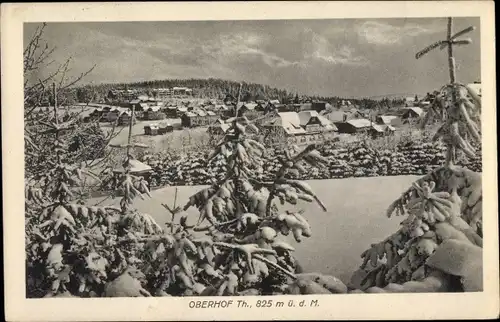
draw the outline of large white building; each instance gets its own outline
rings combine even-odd
[[[331,121],[320,115],[317,111],[311,110],[306,111],[294,112],[277,112],[275,116],[267,121],[263,125],[267,132],[272,134],[270,136],[271,141],[280,138],[285,139],[287,143],[294,144],[305,144],[322,141],[326,139],[332,139],[337,128]]]

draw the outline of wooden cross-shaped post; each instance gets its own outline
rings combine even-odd
[[[416,59],[420,58],[431,51],[439,47],[441,50],[447,48],[449,73],[451,89],[451,107],[454,108],[457,106],[457,93],[455,87],[454,87],[457,82],[456,77],[456,65],[453,50],[453,45],[466,45],[472,43],[472,39],[457,39],[461,36],[474,30],[474,26],[470,26],[454,34],[453,33],[453,18],[449,16],[447,27],[447,38],[436,42],[428,46],[416,54]],[[455,148],[452,143],[447,143],[446,165],[451,165],[455,156]],[[455,128],[458,126],[455,118],[450,119],[453,124],[450,125]]]
[[[438,41],[430,45],[416,54],[416,59],[420,58],[431,51],[439,47],[441,50],[447,48],[448,52],[448,65],[449,69],[450,83],[452,84],[456,83],[456,73],[455,68],[456,66],[453,51],[453,45],[466,45],[471,43],[473,41],[470,39],[456,39],[459,37],[474,30],[474,26],[471,26],[460,31],[452,35],[453,23],[453,18],[449,17],[448,19],[447,32],[447,39]]]

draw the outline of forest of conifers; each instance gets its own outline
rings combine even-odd
[[[154,96],[154,89],[159,88],[186,87],[193,89],[193,96],[200,98],[216,98],[223,99],[227,94],[236,95],[238,90],[239,82],[212,78],[206,79],[175,79],[157,80],[129,83],[122,83],[91,85],[86,85],[77,89],[74,93],[76,101],[83,102],[88,98],[89,91],[99,100],[105,98],[111,89],[144,89],[144,93]],[[280,89],[261,84],[242,82],[242,93],[241,100],[245,101],[275,99],[288,103],[297,102],[301,102],[307,99],[314,100],[326,101],[332,104],[338,105],[344,98],[337,96],[304,95],[284,89]],[[353,103],[363,108],[371,108],[378,103],[384,105],[398,105],[402,104],[402,100],[385,98],[376,100],[365,98],[348,99]]]

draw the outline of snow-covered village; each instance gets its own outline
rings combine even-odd
[[[24,29],[24,141],[26,298],[216,296],[383,293],[479,292],[483,290],[482,251],[483,240],[482,215],[481,82],[479,18],[416,18],[203,22],[128,22],[26,23]]]

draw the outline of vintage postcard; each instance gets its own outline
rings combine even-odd
[[[499,294],[494,3],[487,1],[350,2],[50,3],[2,5],[2,149],[6,320],[11,321],[92,321],[404,319],[478,319],[499,317]]]

